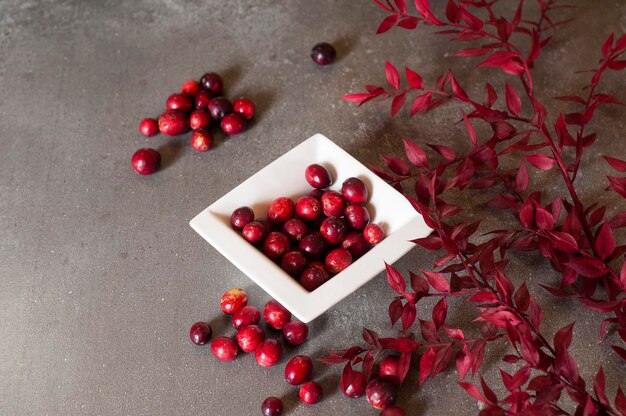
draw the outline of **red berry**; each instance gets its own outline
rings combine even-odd
[[[222,93],[223,87],[223,81],[220,75],[214,72],[210,72],[203,75],[200,80],[200,87],[204,90],[209,91],[214,94],[218,95]]]
[[[262,223],[258,221],[254,221],[245,225],[242,231],[242,234],[245,239],[252,244],[256,244],[260,242],[265,238],[267,234],[267,230],[266,226]]]
[[[299,198],[295,206],[296,215],[305,220],[311,221],[317,219],[322,213],[322,209],[320,201],[311,196],[304,196]]]
[[[331,244],[338,244],[345,238],[347,233],[347,229],[343,220],[338,218],[331,217],[324,219],[320,227],[320,234]]]
[[[357,232],[350,232],[341,243],[341,247],[348,250],[354,260],[358,259],[368,251],[370,247],[369,243],[367,242],[362,234]]]
[[[151,137],[156,135],[159,131],[159,127],[157,121],[152,118],[144,118],[140,123],[139,129],[141,134],[147,137]]]
[[[283,306],[275,300],[270,300],[265,306],[263,310],[263,317],[267,324],[276,329],[280,330],[290,321],[291,317],[291,313]]]
[[[251,352],[255,351],[258,346],[265,340],[265,333],[261,327],[257,325],[249,325],[237,331],[236,337],[237,343],[242,351],[247,352]]]
[[[307,267],[302,273],[299,280],[300,284],[307,290],[311,292],[316,289],[320,286],[326,281],[322,272],[316,268],[312,267]]]
[[[173,136],[180,135],[186,133],[189,129],[189,120],[188,116],[184,112],[176,110],[169,110],[159,116],[158,125],[159,123],[159,129],[162,133],[166,135]]]
[[[271,259],[277,261],[281,259],[284,254],[288,251],[290,247],[290,243],[288,237],[282,233],[278,232],[270,232],[263,242],[262,246],[262,250],[265,255]]]
[[[212,99],[208,104],[208,110],[210,114],[215,120],[219,121],[228,114],[232,113],[232,104],[224,97],[217,97]]]
[[[307,339],[308,335],[308,325],[300,321],[291,321],[284,325],[282,332],[283,337],[289,344],[294,345],[299,345],[303,343]]]
[[[223,361],[231,361],[237,356],[238,352],[238,347],[236,342],[232,339],[224,336],[220,336],[213,339],[211,346],[211,350],[213,354],[218,360]]]
[[[292,200],[286,197],[280,197],[272,201],[268,209],[268,218],[272,223],[279,224],[283,224],[290,219],[294,217],[295,211],[295,206]]]
[[[273,339],[267,339],[259,344],[255,352],[255,358],[258,364],[264,367],[269,367],[275,365],[280,359],[282,355],[282,345],[277,340]]]
[[[131,159],[131,165],[134,171],[142,175],[147,175],[151,174],[155,172],[159,169],[161,161],[161,157],[159,152],[157,150],[149,148],[143,148],[136,151],[133,155]]]
[[[257,308],[253,306],[248,305],[243,307],[233,314],[232,321],[233,326],[237,329],[241,329],[250,325],[255,325],[259,322],[261,317],[260,312]]]
[[[187,112],[191,111],[192,107],[192,103],[190,98],[188,95],[181,93],[176,93],[169,96],[165,103],[166,110],[178,110],[183,112]]]
[[[211,117],[207,111],[201,110],[196,110],[191,113],[189,121],[190,128],[194,130],[208,127],[211,122]]]
[[[310,191],[308,195],[313,197],[320,201],[321,201],[324,191],[321,189],[314,189]]]
[[[326,266],[330,272],[335,274],[340,272],[347,268],[352,262],[352,257],[347,249],[339,248],[330,252],[327,256],[325,262]]]
[[[274,397],[268,397],[262,402],[261,409],[263,416],[281,416],[283,409],[283,405],[282,401],[278,398]]]
[[[310,405],[318,403],[322,398],[322,388],[317,382],[311,381],[305,383],[301,385],[299,393],[300,400],[304,403]]]
[[[364,206],[356,204],[351,204],[346,207],[345,212],[345,216],[348,222],[353,229],[359,230],[363,230],[370,220],[370,216],[368,210]]]
[[[212,94],[206,91],[200,91],[195,97],[195,106],[197,109],[204,110],[208,110],[209,103],[212,99],[213,98]]]
[[[379,376],[382,378],[387,379],[397,385],[401,384],[400,383],[399,368],[399,357],[394,355],[390,355],[381,360],[379,367]]]
[[[240,114],[228,114],[223,117],[220,125],[223,132],[228,135],[236,135],[241,133],[245,130],[246,126],[246,121],[244,117]]]
[[[254,221],[254,213],[251,207],[244,206],[238,208],[234,210],[231,216],[230,220],[232,228],[238,231],[242,231],[245,226],[250,222]]]
[[[364,230],[363,235],[366,241],[371,244],[377,244],[381,242],[385,237],[385,233],[383,229],[380,225],[371,223],[367,225]]]
[[[368,384],[366,388],[366,397],[371,406],[376,409],[383,409],[391,404],[395,401],[397,392],[394,384],[387,380],[380,378],[373,378]]]
[[[213,143],[213,139],[211,134],[208,130],[204,129],[199,129],[193,131],[190,139],[192,146],[196,151],[201,152],[205,152],[211,149]]]
[[[299,248],[305,255],[308,259],[316,259],[320,257],[326,251],[327,245],[326,240],[318,233],[314,233],[306,236],[300,241]]]
[[[181,92],[187,94],[191,96],[193,96],[197,95],[200,90],[199,84],[194,80],[185,80],[181,86]]]
[[[363,181],[354,177],[352,177],[345,180],[342,185],[342,194],[345,199],[354,204],[363,203],[367,202],[369,194],[368,190]]]
[[[234,101],[233,106],[233,111],[242,115],[248,120],[254,116],[255,111],[255,107],[253,102],[248,98],[244,97],[240,97]]]
[[[331,44],[324,42],[317,44],[312,48],[311,57],[316,64],[323,66],[328,65],[333,63],[335,59],[336,55],[335,48]]]
[[[318,189],[322,189],[326,188],[332,184],[332,176],[329,170],[322,166],[318,164],[310,164],[305,170],[305,178],[308,183],[314,188]]]
[[[321,200],[323,210],[324,214],[330,217],[341,217],[345,210],[346,204],[345,200],[342,195],[335,191],[330,190],[324,193]]]
[[[242,289],[238,288],[232,288],[227,291],[223,294],[220,302],[220,306],[223,312],[227,314],[232,315],[238,311],[238,310],[247,305],[248,300],[248,296],[246,292]]]
[[[314,268],[318,269],[322,274],[324,278],[324,282],[328,280],[330,277],[330,273],[326,267],[322,262],[318,261],[311,261],[308,266]]]
[[[192,342],[197,345],[203,345],[207,343],[210,339],[212,334],[212,328],[208,323],[204,322],[196,322],[191,326],[189,335]]]
[[[362,372],[358,371],[352,371],[349,377],[342,377],[340,384],[340,388],[345,396],[351,398],[357,398],[363,396],[366,390],[367,380],[365,376]]]
[[[283,231],[290,239],[293,243],[298,243],[307,235],[309,231],[308,226],[304,222],[297,218],[293,218],[284,223],[283,227]]]
[[[297,251],[292,251],[285,254],[282,258],[281,263],[281,267],[289,274],[294,277],[299,276],[306,266],[307,262],[306,258],[301,252]]]
[[[292,385],[299,385],[311,379],[313,371],[313,365],[312,360],[308,356],[302,355],[297,355],[289,360],[285,367],[284,374],[285,380]]]
[[[405,413],[403,409],[397,406],[393,405],[392,406],[388,406],[384,408],[385,409],[381,412],[380,416],[405,416]]]

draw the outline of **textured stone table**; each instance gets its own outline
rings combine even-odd
[[[187,226],[189,220],[203,208],[300,141],[320,131],[366,163],[379,163],[379,153],[399,152],[401,134],[420,142],[464,140],[461,126],[448,127],[459,113],[446,108],[411,120],[405,113],[390,121],[387,104],[374,104],[358,109],[337,99],[342,94],[358,90],[364,83],[384,83],[384,59],[418,69],[428,80],[450,65],[469,86],[485,76],[498,77],[493,70],[475,71],[452,56],[449,43],[422,30],[411,32],[397,29],[381,37],[373,34],[383,14],[369,1],[214,1],[154,0],[130,1],[43,1],[3,0],[0,4],[0,308],[0,415],[197,415],[255,415],[266,395],[282,396],[292,415],[375,415],[364,400],[347,400],[336,387],[339,369],[316,365],[326,396],[322,405],[307,408],[297,403],[295,389],[282,381],[283,365],[263,369],[248,354],[229,364],[217,363],[207,348],[197,348],[188,341],[188,326],[196,320],[209,319],[218,333],[234,333],[216,305],[222,292],[237,285],[246,289],[257,306],[270,298]],[[249,95],[258,103],[258,116],[248,133],[219,143],[209,154],[195,154],[185,137],[144,139],[136,130],[141,117],[158,115],[165,99],[186,78],[196,78],[209,69],[224,74],[228,96]],[[572,13],[578,20],[561,31],[536,70],[537,81],[549,97],[582,87],[585,78],[571,72],[591,66],[607,33],[626,31],[626,2],[614,0],[599,3],[586,0]],[[311,341],[296,350],[318,358],[326,348],[346,346],[358,339],[363,325],[387,331],[386,305],[393,295],[381,275],[311,324]],[[614,334],[602,346],[595,342],[600,316],[542,294],[538,297],[546,313],[547,333],[576,319],[574,355],[586,377],[604,364],[612,398],[617,381],[624,378],[624,366],[608,348]],[[452,369],[419,389],[414,373],[398,401],[414,415],[476,414],[478,405],[456,385],[456,372]],[[612,204],[618,200],[603,191],[606,166],[598,159],[601,152],[625,157],[623,110],[607,108],[598,116],[599,144],[589,152],[584,173],[584,196]],[[130,156],[138,147],[154,146],[162,150],[166,168],[152,177],[138,177],[129,167]],[[553,283],[557,279],[544,262],[532,256],[520,256],[515,266],[520,279]],[[338,46],[339,62],[328,68],[317,68],[307,56],[312,45],[325,40]],[[402,272],[432,263],[432,255],[415,250],[396,264]],[[606,88],[624,99],[624,79],[611,74]],[[486,378],[495,380],[498,361],[486,361]],[[473,213],[493,222],[504,218],[488,211]],[[542,175],[547,189],[559,182]]]

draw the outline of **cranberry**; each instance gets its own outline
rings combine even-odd
[[[311,221],[316,219],[322,214],[321,204],[318,200],[311,196],[303,196],[297,200],[295,207],[296,215],[305,220]]]
[[[291,251],[284,255],[281,261],[281,267],[289,274],[294,277],[299,276],[306,266],[307,262],[306,258],[301,252],[297,251]]]
[[[354,260],[358,259],[368,251],[370,247],[369,243],[365,239],[361,233],[355,232],[350,232],[341,243],[341,247],[348,250]]]
[[[250,207],[244,206],[236,209],[233,212],[230,219],[232,228],[238,231],[242,231],[245,226],[250,222],[254,221],[254,212]]]
[[[208,130],[204,129],[193,130],[191,137],[191,142],[192,146],[196,151],[201,152],[205,152],[211,149],[213,143],[213,139],[211,134]]]
[[[331,273],[338,273],[346,269],[350,265],[352,261],[352,257],[347,249],[339,248],[330,252],[327,256],[325,262],[326,266]]]
[[[322,223],[320,227],[320,233],[329,243],[334,244],[338,244],[346,237],[347,231],[344,221],[341,219],[332,217],[330,218],[326,218]]]
[[[363,235],[366,241],[371,244],[378,244],[384,239],[385,233],[383,229],[380,225],[376,224],[368,224],[364,230]]]
[[[365,376],[362,372],[358,371],[352,371],[350,374],[353,376],[341,380],[340,387],[343,393],[346,397],[353,398],[357,398],[363,396],[366,390],[367,380]]]
[[[268,217],[271,222],[277,224],[282,224],[294,217],[295,209],[294,203],[291,199],[284,197],[280,197],[272,201],[268,209]]]
[[[223,81],[220,75],[214,72],[210,72],[203,75],[200,80],[200,87],[204,90],[209,91],[212,93],[217,95],[221,93],[223,88]]]
[[[263,242],[262,246],[262,250],[265,255],[271,259],[276,261],[281,259],[284,254],[288,251],[290,247],[290,243],[288,237],[282,233],[278,232],[270,232]]]
[[[258,346],[265,340],[265,333],[261,327],[257,325],[249,325],[237,331],[236,337],[237,343],[242,351],[247,352],[251,352],[255,351]]]
[[[253,306],[248,305],[243,307],[233,314],[232,321],[233,326],[238,330],[248,326],[257,324],[260,320],[260,312],[257,308]]]
[[[150,137],[154,136],[159,133],[159,128],[158,124],[156,120],[152,118],[144,118],[140,123],[139,129],[141,134],[146,137]]]
[[[392,382],[397,385],[401,384],[400,383],[399,372],[399,357],[394,355],[390,355],[381,360],[379,366],[379,376],[388,380]]]
[[[226,115],[232,113],[232,104],[224,97],[217,97],[212,99],[208,104],[208,110],[211,115],[215,120],[219,121]]]
[[[263,310],[263,317],[267,324],[276,329],[280,330],[290,321],[291,317],[291,313],[283,306],[275,300],[270,300],[265,306]]]
[[[282,355],[282,345],[277,340],[273,339],[267,339],[259,344],[255,352],[255,358],[258,364],[264,367],[269,367],[275,365],[280,359]]]
[[[314,188],[318,189],[322,189],[326,188],[332,184],[332,176],[328,169],[318,164],[310,164],[305,170],[305,178],[308,183]]]
[[[199,93],[200,88],[199,84],[194,80],[185,80],[181,86],[181,92],[187,94],[191,96],[195,96]]]
[[[285,381],[292,385],[299,385],[311,379],[313,371],[313,365],[312,361],[308,356],[302,355],[296,355],[286,364],[284,372]]]
[[[208,127],[211,121],[211,117],[207,111],[201,110],[196,110],[191,113],[189,121],[190,128],[194,130]]]
[[[381,378],[373,378],[368,384],[366,388],[366,397],[371,406],[376,409],[383,409],[391,404],[395,401],[397,392],[396,391],[396,386],[389,381]]]
[[[173,136],[180,135],[186,133],[189,129],[189,119],[187,115],[181,111],[175,110],[169,110],[159,116],[158,125],[159,123],[159,129],[162,133],[166,135]]]
[[[308,325],[300,321],[291,321],[284,325],[282,332],[283,337],[289,344],[294,345],[300,345],[305,341],[308,336]]]
[[[322,398],[322,388],[318,383],[314,381],[310,381],[305,383],[301,385],[299,393],[300,400],[304,403],[310,405],[318,403]]]
[[[299,219],[293,218],[284,223],[283,227],[283,231],[294,243],[298,243],[307,235],[309,230],[307,225]]]
[[[345,217],[352,228],[358,230],[363,230],[370,220],[370,216],[368,210],[364,206],[356,204],[351,204],[346,207],[345,212]]]
[[[314,189],[310,191],[308,195],[313,197],[320,201],[324,193],[325,192],[321,189]]]
[[[316,64],[324,66],[331,64],[334,62],[336,56],[336,52],[334,48],[331,44],[324,42],[314,45],[311,51],[311,57]]]
[[[151,174],[155,172],[159,169],[161,160],[160,154],[157,150],[149,148],[143,148],[136,151],[133,155],[131,159],[131,165],[133,169],[136,172],[142,175],[147,175]]]
[[[273,397],[267,397],[263,402],[261,406],[261,411],[264,416],[280,416],[282,413],[284,407],[282,402],[279,398]]]
[[[318,261],[311,261],[308,266],[314,268],[318,269],[322,274],[324,278],[324,282],[328,280],[330,278],[330,274],[328,270],[324,264],[322,262]]]
[[[380,416],[405,416],[405,413],[403,409],[397,406],[393,405],[385,407]]]
[[[212,328],[208,323],[204,322],[196,322],[191,326],[189,334],[191,340],[194,344],[199,345],[203,345],[207,343],[210,339],[212,334]]]
[[[244,117],[240,114],[228,114],[223,117],[220,125],[223,132],[228,135],[236,135],[241,133],[245,130],[246,126],[246,121]]]
[[[231,361],[237,356],[238,352],[238,347],[236,342],[232,339],[224,336],[220,336],[213,339],[211,346],[211,350],[213,354],[218,360],[223,361]]]
[[[256,244],[262,241],[266,237],[267,233],[267,229],[265,225],[258,221],[254,221],[245,225],[242,231],[242,234],[245,239],[252,244]]]
[[[209,92],[205,91],[200,91],[195,97],[195,106],[197,109],[204,110],[208,110],[209,103],[212,99],[213,97]]]
[[[316,289],[320,286],[326,281],[323,274],[319,269],[312,267],[307,267],[302,273],[299,280],[300,284],[307,290],[311,292]]]
[[[232,315],[238,311],[238,310],[247,305],[248,299],[248,295],[243,289],[239,288],[232,288],[227,291],[223,294],[220,302],[220,306],[223,312],[227,314]]]
[[[192,107],[192,103],[190,97],[186,94],[180,93],[176,93],[169,96],[165,103],[166,110],[178,110],[183,112],[187,112],[191,111]]]
[[[299,248],[309,259],[316,259],[320,257],[325,251],[327,247],[326,240],[318,233],[313,233],[306,236],[300,241]]]
[[[338,217],[342,216],[345,210],[346,204],[345,200],[342,195],[335,191],[330,190],[324,193],[321,199],[324,214],[330,217]]]
[[[343,183],[341,192],[344,198],[353,204],[364,203],[367,201],[369,194],[368,190],[363,181],[354,177],[346,179]]]
[[[248,120],[254,116],[255,110],[255,106],[253,102],[248,98],[244,97],[240,97],[233,102],[233,111],[242,115]]]

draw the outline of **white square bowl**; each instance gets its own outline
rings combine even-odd
[[[308,322],[314,319],[384,270],[384,262],[394,263],[414,246],[409,240],[426,236],[432,231],[424,222],[422,217],[401,194],[349,154],[323,135],[316,134],[295,147],[229,192],[190,221],[190,226],[235,265],[301,321]],[[230,223],[231,213],[240,206],[250,206],[258,217],[264,217],[272,200],[283,195],[295,199],[310,192],[311,188],[304,178],[304,171],[307,166],[314,163],[322,164],[331,171],[335,181],[331,189],[339,190],[344,180],[350,177],[359,177],[369,187],[370,199],[367,205],[372,221],[383,225],[387,237],[347,268],[312,292],[308,292],[299,283],[231,228]]]

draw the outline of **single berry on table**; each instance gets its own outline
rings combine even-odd
[[[381,416],[404,416],[406,415],[403,409],[397,406],[393,405],[384,408],[380,415]]]
[[[196,151],[201,152],[206,152],[212,148],[213,140],[211,133],[205,129],[199,129],[193,131],[190,139],[192,146]]]
[[[308,356],[302,355],[296,355],[287,362],[284,371],[284,375],[286,382],[292,385],[299,385],[311,379],[313,371],[313,362]]]
[[[194,80],[187,80],[182,83],[181,88],[181,92],[187,94],[191,96],[196,96],[200,90],[200,87],[198,83]]]
[[[323,66],[331,64],[335,61],[336,55],[336,50],[331,44],[324,42],[314,45],[311,51],[311,57],[316,64]]]
[[[233,102],[233,111],[242,115],[249,121],[254,115],[255,111],[255,106],[253,102],[248,98],[244,97],[240,97]]]
[[[343,219],[332,217],[324,219],[320,227],[320,234],[331,244],[339,244],[346,237],[347,233],[347,228]]]
[[[201,91],[195,96],[195,100],[194,102],[196,109],[202,110],[206,110],[208,111],[209,102],[213,99],[213,97],[209,92],[205,91]]]
[[[273,339],[267,339],[259,344],[255,351],[255,359],[259,365],[265,367],[269,367],[275,365],[280,359],[282,355],[282,345],[277,340]]]
[[[282,229],[285,234],[289,237],[292,242],[298,243],[308,234],[309,230],[308,226],[301,220],[296,218],[294,218],[285,222]]]
[[[281,264],[282,269],[286,271],[290,275],[294,277],[298,277],[307,265],[307,261],[305,257],[301,252],[297,251],[292,251],[287,253],[282,257]]]
[[[367,202],[369,196],[369,192],[366,186],[363,181],[354,177],[346,179],[343,183],[341,192],[344,198],[353,204],[363,203]]]
[[[381,410],[394,403],[397,392],[397,387],[390,381],[380,378],[375,378],[370,380],[366,388],[366,397],[368,401],[373,408]]]
[[[382,227],[377,224],[371,223],[366,226],[364,230],[363,235],[366,241],[371,244],[377,244],[381,242],[385,237],[385,233]]]
[[[259,323],[261,316],[260,311],[256,307],[249,305],[243,307],[233,314],[232,321],[233,326],[237,329],[241,329],[250,325],[255,325]]]
[[[222,130],[225,134],[230,135],[236,135],[241,133],[245,130],[246,126],[246,121],[244,117],[240,114],[228,114],[223,117],[220,124]]]
[[[224,97],[218,97],[211,99],[208,104],[208,110],[210,114],[216,121],[220,121],[225,115],[232,113],[232,105],[229,100]]]
[[[263,317],[267,324],[275,329],[281,330],[291,319],[291,313],[283,306],[275,300],[270,300],[265,306],[263,310]]]
[[[267,397],[263,402],[261,406],[262,416],[280,416],[284,408],[282,402],[279,398],[275,397]]]
[[[223,294],[220,302],[220,306],[223,312],[227,314],[232,315],[238,311],[238,310],[247,305],[248,299],[248,295],[243,289],[239,288],[232,288],[227,291]]]
[[[252,244],[256,244],[262,241],[266,237],[267,233],[267,227],[262,223],[258,221],[254,221],[245,225],[242,231],[242,234],[245,239]]]
[[[323,393],[321,387],[318,383],[314,381],[310,381],[305,383],[301,385],[299,392],[299,396],[301,401],[306,404],[312,405],[318,403],[322,398]]]
[[[317,189],[322,189],[326,188],[332,184],[333,180],[330,171],[323,166],[318,164],[310,164],[305,170],[305,178],[309,185]]]
[[[160,115],[158,120],[159,128],[160,132],[166,135],[173,136],[180,135],[186,133],[189,129],[189,118],[187,114],[181,111],[177,110],[169,110],[164,113]]]
[[[345,217],[352,228],[356,230],[363,230],[370,220],[370,216],[368,210],[364,206],[357,204],[351,204],[346,207],[345,212]]]
[[[352,257],[348,250],[342,248],[338,248],[331,251],[327,256],[325,262],[326,266],[330,272],[335,274],[339,273],[347,268],[352,262]]]
[[[315,198],[311,196],[303,196],[297,200],[295,207],[296,215],[301,218],[305,220],[310,221],[317,219],[322,213],[322,209],[320,201]]]
[[[143,148],[136,151],[133,155],[131,159],[131,165],[134,171],[142,175],[147,175],[151,174],[155,172],[160,168],[161,158],[160,154],[157,150],[149,148]]]
[[[346,202],[343,196],[339,193],[331,190],[324,193],[321,199],[322,207],[324,214],[329,217],[341,217],[344,213],[346,205]]]
[[[265,255],[271,259],[275,261],[280,260],[285,253],[289,251],[290,243],[288,237],[284,234],[280,232],[270,232],[265,239],[262,244],[262,250]]]
[[[292,200],[286,197],[279,197],[272,201],[268,209],[268,218],[270,222],[281,225],[290,219],[294,217],[295,213],[295,206]]]
[[[249,325],[245,327],[240,329],[239,329],[235,337],[238,345],[242,351],[247,352],[251,352],[255,351],[258,346],[265,340],[265,333],[261,327],[257,325]]]
[[[150,137],[154,136],[159,133],[159,128],[158,123],[155,119],[151,118],[144,118],[140,123],[139,129],[140,133],[146,137]]]
[[[308,326],[305,322],[297,321],[290,321],[283,327],[282,332],[283,337],[289,344],[294,345],[299,345],[305,342],[308,336]]]
[[[166,110],[178,110],[184,112],[190,112],[192,108],[192,102],[190,98],[187,94],[180,93],[176,93],[169,96],[165,103]]]
[[[346,379],[342,377],[340,387],[343,393],[346,397],[353,398],[357,398],[363,396],[365,392],[367,384],[367,380],[365,376],[362,372],[358,371],[351,371],[351,376]]]
[[[190,128],[193,130],[204,128],[208,127],[211,122],[211,117],[207,111],[197,109],[192,112],[189,119]]]
[[[319,269],[312,267],[307,267],[302,273],[299,280],[300,284],[307,290],[310,292],[313,291],[323,284],[326,281],[323,274]]]
[[[223,361],[231,361],[237,356],[238,352],[238,347],[236,342],[232,339],[224,336],[220,336],[213,339],[211,346],[211,350],[213,354],[218,360]]]
[[[191,340],[194,344],[199,345],[203,345],[207,343],[210,339],[212,334],[212,329],[210,325],[206,322],[196,322],[191,326],[189,334]]]
[[[250,222],[254,221],[254,212],[251,207],[246,206],[236,208],[231,215],[230,221],[232,228],[238,231],[242,231],[245,226]]]
[[[312,260],[316,259],[322,256],[325,251],[326,251],[327,245],[326,241],[322,235],[318,233],[313,233],[306,236],[300,241],[299,248],[305,255],[308,258]]]
[[[203,75],[200,80],[200,88],[204,90],[209,91],[214,94],[217,95],[221,94],[223,87],[223,81],[220,75],[214,72],[210,72]]]
[[[366,241],[362,233],[356,232],[350,232],[341,243],[341,247],[348,250],[352,257],[354,261],[364,255],[370,248],[370,244]]]

